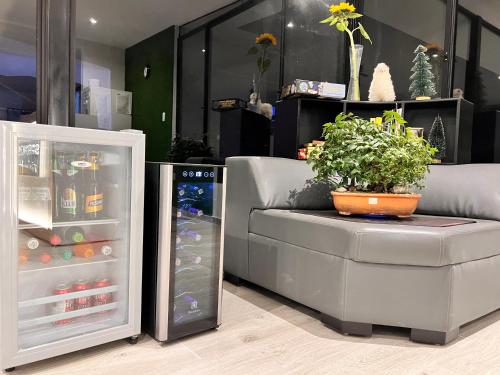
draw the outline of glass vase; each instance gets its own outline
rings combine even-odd
[[[350,79],[348,89],[347,97],[346,99],[350,101],[361,101],[360,95],[359,76],[363,51],[363,45],[355,44],[354,47],[349,47],[350,63]]]

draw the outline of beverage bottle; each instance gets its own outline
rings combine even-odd
[[[96,251],[97,252],[105,256],[109,256],[112,254],[113,250],[113,248],[109,242],[97,242],[93,244]]]
[[[85,201],[84,199],[85,209],[85,217],[90,220],[95,220],[101,218],[104,210],[104,194],[99,179],[100,166],[99,153],[95,152],[90,152],[88,158],[90,165],[87,171]]]
[[[42,251],[38,256],[38,258],[39,262],[44,264],[48,264],[52,262],[52,257],[49,253],[48,251]]]
[[[82,258],[92,258],[95,254],[94,248],[92,244],[80,244],[73,246],[73,252],[75,256]]]
[[[55,151],[53,156],[52,179],[53,177],[52,186],[52,217],[54,221],[58,221],[62,218],[61,215],[61,187],[63,180],[63,175],[65,166],[65,162],[64,153],[60,151]]]
[[[92,297],[90,296],[81,296],[83,297],[78,297],[74,299],[74,309],[77,310],[84,309],[92,307]],[[91,284],[89,280],[85,279],[79,279],[73,284],[72,291],[75,292],[81,292],[86,290],[91,289]]]
[[[23,249],[24,250],[20,250],[18,256],[18,264],[21,265],[26,265],[29,260],[29,255],[28,251]]]
[[[28,236],[22,232],[20,232],[19,235],[19,246],[21,249],[25,249],[34,250],[38,249],[40,245],[40,241],[36,237],[32,237]]]
[[[75,166],[74,159],[75,159],[74,155],[68,155],[67,160],[67,167],[65,175],[65,180],[64,187],[62,191],[61,208],[62,214],[65,220],[74,221],[78,219],[80,214],[79,210],[78,187],[77,181],[78,177],[78,170]]]
[[[73,299],[65,299],[67,300],[62,300],[54,303],[51,308],[53,314],[60,314],[76,310],[75,309],[75,304]],[[55,290],[53,291],[53,295],[63,295],[72,293],[72,289],[70,285],[63,283],[65,284],[60,284],[56,286]],[[65,319],[59,320],[54,322],[55,325],[64,325],[72,323],[72,319]]]
[[[65,247],[53,247],[52,251],[53,255],[66,261],[67,261],[71,260],[73,256],[73,252],[71,248],[72,247],[67,247],[63,246]]]
[[[29,233],[43,240],[49,242],[53,246],[67,245],[84,242],[86,240],[84,231],[81,227],[73,226],[71,227],[58,228],[48,229],[39,228],[33,229],[28,229]]]

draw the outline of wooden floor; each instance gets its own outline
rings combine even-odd
[[[18,368],[14,374],[75,375],[224,374],[455,374],[500,374],[500,312],[496,312],[480,320],[462,328],[459,339],[446,347],[430,346],[412,343],[408,339],[409,331],[384,327],[376,327],[372,338],[360,338],[343,336],[323,326],[317,319],[317,313],[273,294],[252,286],[239,287],[226,283],[223,308],[223,324],[218,331],[213,331],[170,344],[162,345],[148,337],[142,338],[138,345],[132,346],[123,341],[113,343]]]

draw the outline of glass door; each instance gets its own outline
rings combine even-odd
[[[18,349],[27,349],[65,339],[128,324],[130,241],[131,147],[52,142],[44,140],[20,138],[17,145],[18,201],[18,241],[17,245],[18,263]]]
[[[223,168],[214,167],[182,166],[174,166],[173,208],[172,227],[172,249],[170,263],[171,267],[169,329],[168,339],[170,340],[217,326],[219,294],[221,235]]]

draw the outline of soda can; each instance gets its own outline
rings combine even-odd
[[[76,310],[75,309],[74,304],[74,299],[69,299],[56,302],[52,305],[52,314],[60,314]],[[56,286],[55,290],[53,291],[53,295],[58,295],[71,294],[72,290],[71,286],[63,283]],[[73,319],[63,319],[54,322],[55,325],[66,325],[71,323]]]
[[[92,297],[90,296],[82,296],[84,297],[79,297],[75,298],[74,302],[75,306],[75,310],[85,309],[88,308],[92,307]],[[73,292],[80,292],[91,289],[91,283],[86,279],[81,279],[76,281],[73,285]]]
[[[104,293],[95,295],[94,298],[94,306],[100,306],[108,304],[113,302],[113,298],[112,293],[108,292],[109,293]],[[110,280],[106,278],[99,278],[101,279],[96,279],[94,282],[93,288],[97,289],[104,288],[111,286],[112,284]],[[110,311],[104,311],[104,313],[108,312]]]

